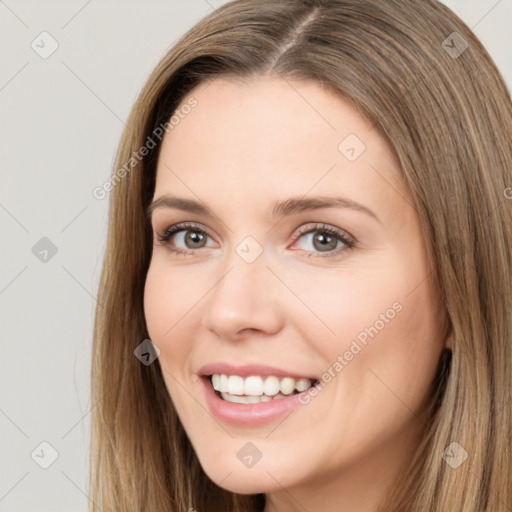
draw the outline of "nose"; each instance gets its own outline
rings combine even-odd
[[[277,333],[282,327],[283,318],[282,301],[285,296],[285,288],[268,267],[264,251],[255,261],[248,263],[234,251],[212,286],[210,293],[206,294],[201,323],[205,329],[226,340],[237,341],[250,334],[258,333],[268,335]]]

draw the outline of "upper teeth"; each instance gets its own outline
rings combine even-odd
[[[215,374],[211,376],[214,389],[222,393],[228,393],[232,395],[239,395],[260,396],[264,394],[268,396],[272,396],[276,395],[280,392],[283,394],[288,395],[292,393],[296,390],[300,392],[307,390],[314,384],[310,379],[303,378],[299,379],[288,377],[280,379],[274,376],[269,376],[265,378],[258,376],[250,376],[245,379],[237,375]]]

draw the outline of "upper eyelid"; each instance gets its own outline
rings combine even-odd
[[[207,228],[204,228],[199,224],[192,222],[188,222],[184,221],[186,222],[181,222],[169,225],[163,229],[162,234],[165,235],[169,230],[174,230],[174,235],[182,231],[190,231],[194,230],[203,232],[212,238]],[[157,233],[157,229],[154,229],[154,232]]]

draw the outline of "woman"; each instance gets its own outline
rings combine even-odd
[[[512,377],[512,298],[510,280],[512,260],[512,105],[505,82],[487,52],[468,27],[447,8],[434,0],[247,0],[228,3],[198,23],[161,60],[138,97],[120,144],[112,181],[109,233],[96,316],[92,386],[93,397],[92,510],[211,511],[506,511],[512,502]]]

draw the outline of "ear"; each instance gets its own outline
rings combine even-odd
[[[446,336],[444,345],[447,350],[453,351],[453,333],[450,329],[450,331],[447,336]]]

